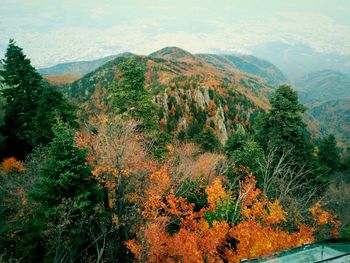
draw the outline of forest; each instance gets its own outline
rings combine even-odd
[[[350,238],[350,149],[340,149],[334,136],[330,134],[317,137],[310,131],[304,117],[306,107],[299,102],[297,92],[289,85],[283,84],[275,89],[256,88],[259,83],[253,80],[232,82],[225,79],[219,84],[205,80],[207,88],[201,84],[209,67],[189,57],[166,70],[157,63],[171,63],[162,58],[148,59],[134,55],[117,59],[110,83],[101,78],[94,84],[95,90],[79,90],[83,82],[75,82],[71,86],[53,85],[40,75],[22,49],[14,40],[10,40],[0,71],[0,262],[236,262],[299,246],[304,243],[340,237]],[[166,84],[160,82],[161,72],[176,72],[188,66],[200,68],[195,75],[189,76],[179,74]],[[266,104],[260,97],[264,89],[269,91]],[[202,94],[208,94],[208,104],[200,100]]]

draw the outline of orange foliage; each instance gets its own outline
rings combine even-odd
[[[340,221],[336,220],[334,215],[328,211],[322,210],[320,202],[317,202],[313,207],[308,210],[311,212],[311,213],[316,222],[320,225],[332,223],[333,224],[338,224],[339,222]]]
[[[210,208],[215,209],[217,203],[221,200],[226,199],[224,198],[228,196],[227,195],[224,188],[223,188],[221,180],[217,179],[215,179],[212,186],[208,186],[205,191],[208,197],[207,197]]]
[[[206,187],[208,206],[202,207],[198,212],[194,211],[194,204],[189,204],[185,198],[176,196],[171,188],[170,181],[166,169],[162,169],[150,175],[146,192],[147,196],[144,206],[144,215],[145,222],[138,233],[136,239],[128,241],[126,245],[139,261],[154,262],[221,262],[225,260],[229,262],[238,262],[243,258],[252,258],[301,245],[306,242],[311,242],[315,240],[314,234],[319,224],[332,224],[336,227],[338,222],[330,212],[323,211],[318,203],[310,211],[316,222],[311,225],[300,225],[298,231],[292,232],[284,230],[280,224],[287,221],[286,214],[278,200],[271,201],[257,188],[255,177],[249,174],[242,180],[240,190],[236,198],[224,190],[221,180],[215,179],[211,185]],[[209,222],[205,219],[207,211],[211,213],[218,209],[218,204],[223,205],[228,203],[223,201],[234,202],[240,208],[241,220],[231,225],[225,220]],[[237,246],[232,246],[228,241],[233,238],[237,241]],[[170,233],[169,228],[174,227],[174,222],[178,229]]]
[[[147,223],[139,234],[144,242],[139,242],[135,240],[131,240],[126,243],[127,246],[139,261],[147,256],[147,262],[174,262],[178,261],[189,262],[201,262],[205,260],[213,261],[219,257],[219,253],[217,248],[224,245],[229,229],[227,222],[214,222],[212,226],[203,218],[204,209],[198,212],[194,212],[194,205],[187,203],[185,198],[178,197],[171,191],[165,198],[161,195],[169,184],[170,180],[164,168],[149,177],[149,183],[147,192],[148,198],[145,204],[145,211],[144,216],[147,220]],[[179,220],[180,228],[178,232],[174,234],[169,234],[166,228],[177,220]],[[220,188],[220,183],[216,183],[213,189]],[[156,185],[161,188],[155,190]]]
[[[221,154],[205,152],[206,153],[200,153],[200,149],[196,144],[185,143],[177,146],[174,150],[174,156],[176,156],[176,159],[169,157],[167,165],[175,170],[174,173],[178,175],[181,175],[185,178],[189,178],[194,180],[200,176],[203,176],[208,179],[209,183],[213,181],[215,177],[217,164],[225,157]],[[175,175],[172,179],[177,178]]]
[[[225,107],[223,108],[226,113],[229,111],[229,108],[227,104],[223,106]]]
[[[4,159],[2,163],[1,164],[1,169],[6,173],[10,172],[11,171],[24,172],[25,170],[25,168],[23,164],[19,161],[13,157],[8,158]]]
[[[210,100],[209,104],[206,108],[207,112],[208,112],[209,116],[214,116],[216,111],[217,107],[214,100]]]

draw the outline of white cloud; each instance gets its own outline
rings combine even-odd
[[[150,19],[142,19],[104,28],[72,27],[55,28],[46,32],[29,32],[19,29],[13,36],[32,59],[35,66],[47,66],[62,62],[86,59],[91,59],[127,51],[143,54],[147,54],[166,46],[179,46],[191,52],[211,52],[217,50],[249,53],[250,47],[270,42],[302,43],[310,46],[319,52],[332,52],[344,54],[350,54],[350,27],[336,23],[327,17],[315,14],[297,13],[280,13],[276,16],[265,17],[258,21],[244,21],[232,23],[223,20],[203,21],[203,28],[210,26],[213,30],[206,32],[191,33],[186,28],[174,29],[170,26],[174,18]],[[101,10],[95,9],[90,13],[96,20],[107,14],[108,9],[102,8]],[[9,39],[5,32],[10,30],[0,25],[0,46]]]
[[[97,20],[100,20],[106,16],[109,12],[108,13],[108,8],[102,7],[96,7],[98,8],[94,8],[89,11],[89,14],[90,18]]]

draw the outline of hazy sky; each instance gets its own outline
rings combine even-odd
[[[62,62],[96,58],[126,51],[142,54],[146,54],[166,46],[179,46],[191,52],[249,52],[251,47],[270,42],[302,43],[310,46],[319,52],[332,52],[350,55],[350,0],[183,0],[109,0],[0,0],[0,57],[4,54],[9,38],[14,38],[36,66],[47,66]]]

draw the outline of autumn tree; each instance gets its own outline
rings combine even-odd
[[[101,113],[94,116],[90,116],[82,129],[76,133],[76,145],[88,150],[87,162],[93,167],[92,175],[96,178],[103,192],[104,211],[108,218],[106,222],[107,236],[104,249],[106,257],[112,258],[120,260],[124,260],[128,257],[124,242],[134,235],[136,223],[141,220],[138,210],[139,211],[142,205],[143,187],[147,174],[155,170],[157,166],[157,162],[152,159],[144,147],[145,143],[145,139],[143,135],[137,131],[138,124],[133,120],[123,120],[119,115],[105,114]]]
[[[12,230],[9,222],[13,221],[17,222],[20,217],[20,212],[26,202],[26,196],[25,198],[23,179],[29,179],[24,176],[25,168],[22,162],[19,161],[12,157],[3,160],[0,167],[0,223],[0,252],[4,249],[5,244],[8,244],[8,239],[11,234]]]
[[[38,233],[39,229],[33,223],[33,209],[32,204],[29,200],[27,195],[32,190],[33,184],[37,177],[37,173],[42,161],[46,154],[44,150],[38,149],[28,156],[25,163],[19,161],[12,157],[4,159],[0,167],[0,192],[1,204],[0,206],[1,222],[0,254],[3,254],[3,260],[10,262],[13,259],[25,260],[27,262],[36,262],[43,256],[42,252],[43,248],[38,237]]]
[[[217,178],[213,183],[205,188],[206,202],[201,202],[201,208],[194,210],[197,204],[189,202],[190,194],[186,198],[175,194],[176,190],[172,186],[167,172],[164,168],[150,175],[146,190],[146,198],[143,210],[144,224],[140,229],[136,238],[125,243],[137,260],[143,262],[162,262],[166,261],[175,262],[179,261],[190,262],[238,262],[244,258],[251,258],[298,246],[305,242],[311,242],[315,240],[314,234],[320,225],[328,225],[330,233],[336,235],[339,223],[332,213],[324,210],[319,203],[309,210],[310,220],[307,224],[303,222],[297,228],[290,232],[283,229],[283,225],[287,222],[286,213],[278,200],[270,201],[256,186],[256,179],[248,172],[235,193],[226,190],[221,179]],[[204,193],[200,189],[199,196]],[[192,194],[197,190],[191,189]],[[177,228],[173,227],[176,222]]]

